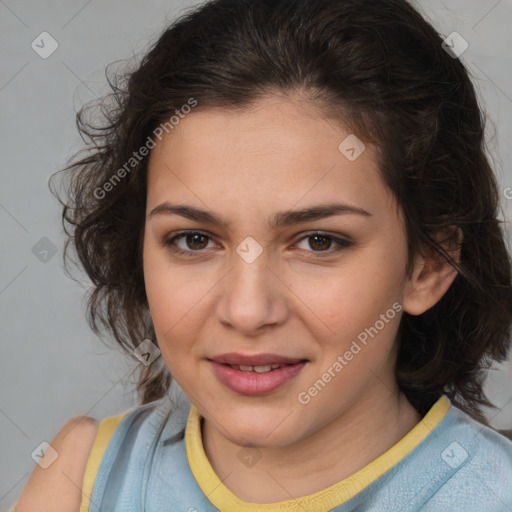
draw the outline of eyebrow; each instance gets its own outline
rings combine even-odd
[[[369,217],[373,216],[371,213],[363,209],[352,205],[341,203],[328,203],[326,204],[316,205],[300,210],[290,210],[278,212],[269,221],[269,225],[271,229],[276,229],[281,227],[293,225],[308,221],[313,221],[337,215],[348,214],[354,214]],[[211,212],[187,205],[174,205],[168,202],[164,202],[151,210],[148,217],[150,219],[156,214],[178,215],[194,221],[204,222],[215,225],[231,226],[231,222],[225,222],[222,218]]]

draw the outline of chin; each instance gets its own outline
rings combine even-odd
[[[300,434],[296,425],[292,425],[286,422],[282,422],[282,418],[276,420],[274,416],[263,417],[261,413],[240,418],[230,415],[226,417],[226,421],[221,420],[220,423],[224,428],[222,433],[231,442],[237,445],[242,446],[264,448],[276,448],[285,446],[291,444],[296,441]]]

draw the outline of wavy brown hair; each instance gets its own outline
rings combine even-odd
[[[485,119],[468,72],[461,61],[443,49],[441,37],[426,19],[405,0],[212,0],[186,12],[160,35],[135,68],[106,73],[112,92],[77,112],[77,127],[86,145],[63,170],[66,193],[61,220],[68,237],[63,255],[66,268],[71,245],[94,286],[88,298],[88,320],[95,333],[101,336],[106,329],[129,354],[146,337],[157,343],[148,308],[142,265],[142,244],[144,232],[148,157],[142,159],[106,193],[97,193],[153,135],[154,130],[194,97],[199,109],[218,106],[228,109],[246,108],[266,94],[300,92],[306,100],[322,108],[326,116],[339,120],[362,140],[378,148],[380,172],[404,214],[408,248],[407,272],[411,272],[414,255],[433,253],[449,261],[459,271],[451,287],[437,304],[417,317],[403,312],[399,329],[396,374],[398,385],[419,413],[424,414],[443,393],[473,417],[486,424],[481,405],[491,405],[482,388],[486,367],[507,358],[512,320],[511,261],[498,215],[499,197],[497,181],[488,160],[484,136]],[[172,377],[160,358],[149,366],[139,365],[138,388],[142,404],[155,400],[167,393]],[[463,231],[459,262],[455,261],[437,235],[454,226]]]

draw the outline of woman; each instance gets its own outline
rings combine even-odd
[[[71,420],[51,443],[60,456],[47,470],[36,469],[18,503],[17,512],[52,506],[52,510],[181,510],[436,511],[440,510],[491,511],[512,509],[512,443],[488,426],[480,406],[489,405],[481,386],[487,362],[504,360],[508,354],[512,309],[510,261],[498,218],[498,186],[485,154],[483,117],[466,69],[433,28],[404,0],[216,0],[201,5],[168,28],[134,71],[112,84],[113,94],[103,105],[104,120],[88,121],[79,113],[79,130],[89,138],[91,154],[68,165],[69,191],[62,218],[81,262],[95,286],[89,301],[90,324],[98,334],[106,327],[123,348],[140,360],[140,406],[98,424],[84,417]],[[189,400],[181,406],[169,399],[171,375]]]

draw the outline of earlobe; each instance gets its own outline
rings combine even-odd
[[[404,311],[412,315],[420,315],[435,305],[441,299],[451,286],[457,275],[457,270],[440,254],[435,251],[431,250],[428,257],[417,255],[415,259],[415,263],[412,275],[407,281],[404,291],[404,297],[402,303]],[[443,241],[442,245],[455,261],[460,262],[460,247],[462,240],[462,233],[459,227],[455,233],[452,229],[448,240]],[[456,235],[456,240],[454,243],[454,235]]]

